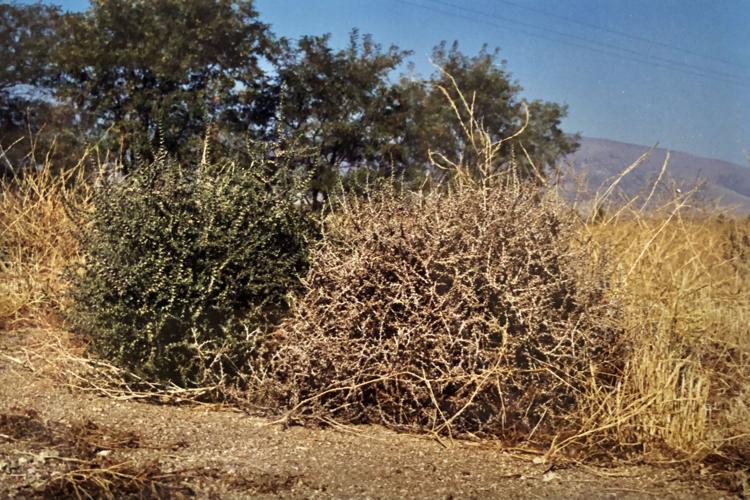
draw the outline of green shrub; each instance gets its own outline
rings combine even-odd
[[[294,154],[274,152],[265,146],[255,149],[248,166],[232,162],[202,162],[197,166],[186,166],[163,156],[142,166],[119,182],[105,182],[95,199],[95,210],[83,220],[85,261],[73,275],[73,303],[70,318],[76,330],[90,338],[92,347],[102,356],[149,379],[187,385],[205,384],[235,373],[251,357],[259,336],[287,310],[287,294],[299,285],[299,275],[306,270],[306,240],[311,225],[298,203],[305,183],[291,173]]]

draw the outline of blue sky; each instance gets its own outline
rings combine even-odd
[[[507,67],[524,88],[524,96],[569,104],[569,115],[562,125],[566,131],[646,145],[658,142],[664,147],[744,164],[743,150],[750,150],[750,0],[292,0],[255,0],[262,19],[278,35],[294,38],[306,34],[332,33],[332,44],[343,47],[353,26],[386,46],[392,43],[415,52],[411,59],[423,75],[433,71],[428,60],[432,47],[442,40],[458,40],[464,53],[475,54],[484,43],[501,48],[501,56],[508,61]],[[81,10],[88,4],[82,0],[55,1],[66,9]]]

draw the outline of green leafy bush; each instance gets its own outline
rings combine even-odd
[[[69,316],[75,328],[90,338],[93,348],[101,355],[149,379],[187,385],[205,384],[235,373],[251,356],[260,335],[286,311],[288,293],[299,285],[299,275],[306,270],[306,244],[310,223],[298,203],[305,183],[291,173],[295,155],[264,146],[254,149],[246,166],[233,162],[202,162],[197,166],[186,166],[164,156],[142,166],[118,182],[105,182],[95,199],[95,209],[84,221],[85,262],[73,274],[74,305]]]

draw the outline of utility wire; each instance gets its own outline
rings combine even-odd
[[[693,71],[706,72],[729,79],[735,79],[744,84],[750,84],[750,80],[738,75],[717,71],[654,55],[644,53],[614,44],[579,36],[547,28],[531,23],[491,13],[469,8],[464,6],[443,0],[425,0],[432,3],[471,13],[482,17],[490,17],[502,21],[528,27],[533,29],[542,31],[552,35],[560,36],[580,41],[588,44],[618,51],[640,57],[645,57],[664,64],[669,64],[684,68]]]
[[[573,18],[551,13],[544,10],[531,7],[515,2],[504,0],[493,0],[497,3],[501,3],[531,12],[537,13],[547,17],[556,19],[612,34],[631,39],[637,41],[665,48],[714,62],[717,62],[743,69],[748,69],[747,65],[697,52],[681,47],[669,44],[656,40],[626,32],[586,22]]]
[[[536,38],[577,47],[616,58],[653,66],[698,77],[705,78],[750,88],[749,82],[741,80],[733,76],[726,78],[710,70],[705,70],[667,60],[662,63],[649,60],[652,56],[633,51],[634,55],[630,55],[603,49],[596,43],[587,40],[589,44],[585,44],[543,35],[519,28],[514,21],[505,20],[505,25],[482,18],[472,17],[467,15],[440,9],[406,0],[394,0],[397,2],[454,18],[459,18],[473,22],[479,22],[496,28],[507,29]],[[497,16],[485,13],[483,15],[497,18]],[[460,6],[451,5],[456,9],[463,10]],[[545,31],[545,29],[535,27],[535,29]],[[438,0],[425,0],[429,2]]]

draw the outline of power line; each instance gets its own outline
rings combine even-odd
[[[510,27],[510,29],[527,35],[557,43],[561,43],[620,58],[647,64],[700,77],[710,78],[727,83],[746,85],[750,82],[739,76],[719,72],[690,65],[676,61],[638,52],[615,45],[603,43],[590,39],[552,30],[521,21],[471,9],[467,9],[461,6],[440,0],[425,0],[427,1],[448,6],[458,10],[465,11],[484,16],[480,19],[450,12],[403,0],[398,1],[430,11],[454,17],[458,17],[475,22],[480,22],[500,28]],[[539,31],[547,32],[553,35],[576,39],[586,43],[584,44],[547,36],[521,29],[517,25],[527,26]],[[485,17],[491,17],[505,22],[506,26],[499,25],[485,19]],[[620,51],[614,52],[600,48],[603,47]],[[625,52],[632,55],[627,55],[620,53]]]
[[[518,27],[516,21],[504,19],[505,25],[482,18],[473,17],[463,14],[448,11],[406,0],[395,0],[397,2],[454,18],[461,18],[469,21],[481,23],[498,28],[511,30],[531,37],[581,48],[587,50],[623,60],[627,60],[698,77],[710,79],[740,86],[747,87],[749,82],[740,80],[736,77],[725,78],[713,71],[694,67],[668,60],[661,63],[647,59],[654,57],[634,51],[630,51],[635,55],[629,55],[604,49],[598,43],[585,39],[590,44],[584,44],[528,31]],[[499,16],[483,13],[483,15],[498,18]],[[460,6],[450,5],[459,10],[463,10]],[[533,27],[538,30],[547,31],[543,28]],[[429,2],[438,0],[425,0]]]
[[[689,64],[671,59],[649,54],[644,54],[638,51],[617,45],[546,28],[535,24],[523,21],[469,8],[442,0],[426,0],[426,1],[460,10],[484,17],[488,17],[542,31],[554,35],[574,39],[591,45],[619,51],[639,57],[645,57],[664,64],[668,64],[684,68],[692,71],[707,72],[728,79],[734,79],[738,80],[744,84],[750,84],[750,80],[745,79],[745,77],[729,73],[721,72]]]
[[[631,39],[637,41],[665,48],[693,56],[702,58],[713,62],[717,62],[743,69],[748,69],[747,65],[742,64],[715,56],[711,56],[649,38],[618,30],[582,21],[572,18],[551,13],[543,10],[506,0],[494,0],[498,3],[501,3],[551,18],[557,19],[589,28]]]

